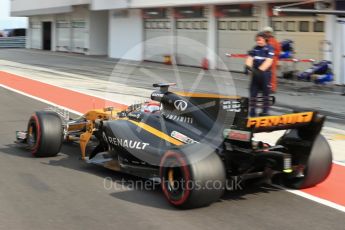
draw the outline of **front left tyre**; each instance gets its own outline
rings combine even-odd
[[[27,142],[29,149],[34,157],[51,157],[55,156],[60,152],[63,140],[63,127],[61,119],[57,113],[49,111],[38,111],[33,114],[30,118],[28,123],[27,136]]]

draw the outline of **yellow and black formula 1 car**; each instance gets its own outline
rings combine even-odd
[[[194,208],[208,205],[220,198],[226,188],[226,182],[235,177],[245,180],[256,178],[269,178],[278,177],[284,185],[298,189],[314,186],[326,179],[330,172],[332,161],[331,150],[325,138],[319,134],[326,118],[314,112],[298,112],[285,115],[248,118],[249,98],[198,93],[174,92],[169,91],[170,84],[154,84],[159,90],[152,92],[151,102],[129,106],[126,111],[117,111],[111,108],[93,110],[78,119],[72,120],[60,113],[51,111],[36,111],[29,121],[27,131],[17,131],[17,141],[26,145],[35,157],[53,157],[59,153],[63,141],[80,141],[82,159],[89,163],[100,165],[113,170],[153,180],[159,181],[165,196],[172,205],[182,208]],[[260,132],[269,132],[277,130],[287,130],[275,146],[253,140],[253,134]],[[96,147],[86,152],[86,147],[90,140],[94,142]],[[269,100],[273,103],[273,97]]]

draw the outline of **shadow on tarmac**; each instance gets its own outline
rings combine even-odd
[[[115,192],[110,193],[111,196],[117,199],[132,203],[155,208],[170,210],[179,210],[168,204],[168,203],[165,199],[158,183],[145,179],[122,173],[109,170],[100,166],[91,165],[81,161],[80,156],[79,145],[76,143],[65,143],[62,148],[61,153],[57,156],[53,158],[41,158],[49,161],[40,163],[52,166],[62,167],[92,174],[100,177],[110,182],[112,186],[106,189]],[[232,191],[226,191],[221,199],[218,203],[228,202],[240,200],[246,200],[248,196],[258,196],[269,193],[282,191],[279,189],[267,184],[259,184],[256,182],[252,182],[243,184],[243,189]],[[7,154],[13,156],[31,159],[35,159],[25,148],[19,147],[15,144],[10,144],[3,148],[0,149],[0,154]]]

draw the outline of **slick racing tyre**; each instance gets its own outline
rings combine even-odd
[[[164,194],[169,203],[176,207],[183,209],[188,209],[197,208],[210,205],[212,203],[218,201],[224,192],[226,178],[224,164],[216,153],[212,153],[202,159],[197,161],[193,160],[193,154],[186,154],[178,150],[169,150],[163,155],[161,162],[160,174],[161,180],[161,186]]]
[[[27,142],[28,146],[34,157],[52,157],[57,155],[60,151],[62,145],[63,139],[63,128],[61,119],[57,113],[46,111],[39,111],[32,115],[30,119],[28,124],[27,137]]]
[[[303,175],[296,176],[292,177],[286,174],[282,179],[283,185],[296,189],[302,189],[312,187],[322,182],[327,178],[330,173],[332,165],[332,154],[331,149],[327,141],[324,136],[318,135],[315,140],[311,148],[309,156],[306,165],[304,165]],[[284,139],[282,139],[277,143],[282,143],[284,146]]]

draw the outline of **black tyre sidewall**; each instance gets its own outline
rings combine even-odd
[[[326,139],[320,134],[316,139],[311,151],[311,153],[309,157],[308,164],[305,171],[305,179],[302,184],[301,182],[300,189],[312,187],[324,181],[329,175],[331,171],[332,163],[332,156],[331,149]]]
[[[63,140],[63,129],[61,119],[57,113],[46,111],[41,111],[35,113],[30,119],[28,126],[34,124],[36,128],[36,144],[31,149],[33,156],[38,157],[51,157],[55,156],[60,152]]]
[[[180,166],[185,175],[188,175],[183,179],[188,182],[185,186],[186,189],[185,194],[180,200],[176,201],[172,200],[166,186],[162,182],[162,189],[165,196],[172,205],[179,208],[186,209],[197,208],[207,206],[214,202],[218,201],[225,191],[226,183],[225,167],[219,156],[214,152],[199,160],[194,160],[197,152],[188,154],[178,150],[173,150],[165,153],[162,159],[160,173],[162,180],[165,180],[164,173],[167,167],[164,167],[167,156],[176,157],[178,162],[185,164]],[[213,183],[217,183],[217,186],[213,186]]]
[[[281,181],[285,186],[296,189],[303,189],[315,186],[318,184],[323,182],[329,175],[331,171],[332,163],[332,154],[331,149],[325,137],[320,134],[315,139],[313,145],[310,149],[310,153],[304,171],[304,178],[295,178],[288,175],[284,175],[281,177]],[[282,141],[283,137],[278,142],[279,145]]]

